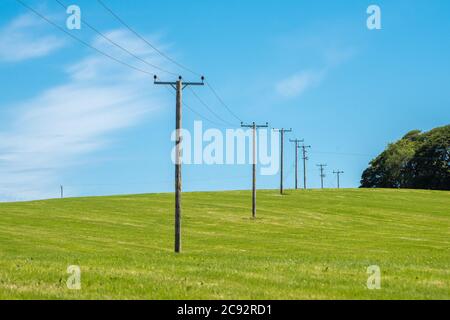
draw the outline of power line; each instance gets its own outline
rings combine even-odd
[[[127,23],[117,14],[101,0],[97,0],[98,3],[116,19],[120,23],[131,32],[138,38],[145,43],[159,54],[182,69],[191,73],[198,76],[201,76],[201,74],[184,65],[172,58],[168,55],[159,49],[144,37],[141,35]],[[207,86],[212,92],[219,101],[228,111],[234,117],[240,122],[242,121],[228,106],[219,95],[215,89],[211,85],[209,82],[205,82]]]
[[[96,28],[94,26],[84,19],[80,20],[92,30],[114,46],[120,49],[128,54],[134,58],[142,62],[151,67],[159,70],[166,73],[177,76],[177,74],[162,68],[149,62],[133,53],[107,36]],[[227,125],[236,126],[225,120],[221,117],[208,106],[195,92],[195,91],[190,88],[190,90],[201,104],[205,106],[214,116]],[[212,121],[200,115],[199,113],[187,106],[188,109],[207,120],[207,121],[212,122]],[[55,0],[59,5],[66,9],[67,9],[67,6],[59,0]],[[152,45],[153,50],[157,50],[157,48]],[[132,33],[137,34],[137,31]],[[218,123],[213,122],[214,124]],[[163,52],[157,51],[161,53]]]
[[[362,157],[369,157],[376,158],[378,155],[359,153],[351,153],[320,151],[310,151],[310,153],[315,154],[327,154],[336,155]],[[48,152],[38,151],[10,151],[0,150],[0,156],[10,155],[23,154],[45,154]],[[198,116],[211,123],[220,127],[225,128],[224,125],[207,118],[201,114],[191,107],[189,107],[184,101],[183,103],[186,107]],[[412,156],[416,159],[431,160],[437,160],[442,158],[440,157],[426,157]],[[311,146],[304,146],[307,148],[311,148]],[[298,146],[301,148],[303,146]],[[308,158],[305,159],[308,160]]]
[[[202,76],[202,75],[198,73],[178,62],[160,50],[146,39],[142,36],[121,18],[110,8],[102,1],[101,0],[97,0],[98,3],[107,11],[117,20],[131,32],[137,37],[144,42],[159,54],[163,57],[175,64],[186,71],[198,76]]]
[[[289,178],[294,171],[295,167],[295,161],[293,161],[290,167],[288,168],[290,168],[286,175],[286,178]]]
[[[121,183],[117,182],[113,183],[79,183],[59,185],[65,189],[85,187],[87,188],[92,187],[105,187],[142,186],[149,186],[150,182],[126,181]],[[219,178],[218,177],[200,178],[190,178],[189,181],[192,182],[210,182],[239,180],[247,179],[249,176],[228,176]],[[0,184],[0,192],[4,189],[13,189],[17,186],[10,184]],[[168,184],[173,184],[173,180],[167,180],[152,180],[153,183]],[[33,191],[39,192],[43,189],[28,189],[24,190],[22,189],[18,192]]]
[[[370,157],[376,157],[376,155],[372,154],[359,153],[343,152],[325,151],[313,151],[310,153],[317,154],[329,154],[334,155],[351,156]]]
[[[209,105],[204,102],[204,100],[199,97],[199,96],[192,88],[188,87],[188,88],[190,91],[199,102],[205,107],[218,119],[224,123],[224,124],[229,125],[234,127],[235,125],[231,123],[224,119],[215,112],[212,109]]]
[[[113,45],[125,52],[136,59],[151,67],[171,75],[177,76],[177,74],[173,73],[149,62],[133,53],[107,36],[89,23],[89,22],[84,19],[80,18],[83,24],[87,26],[96,33],[109,42]],[[64,4],[59,0],[54,0],[64,8],[67,9],[67,6]]]
[[[198,112],[187,104],[185,103],[187,102],[183,102],[183,106],[184,106],[192,112],[201,118],[209,122],[214,125],[219,127],[226,128],[226,126],[210,119],[204,116],[200,113]]]
[[[218,100],[228,111],[231,115],[239,121],[242,122],[242,121],[228,106],[218,94],[216,90],[212,87],[210,83],[206,81],[205,84],[206,82],[207,87],[211,90],[214,95]]]
[[[73,39],[79,42],[100,54],[122,65],[130,68],[134,70],[148,75],[153,76],[153,74],[144,70],[129,64],[108,54],[93,46],[69,32],[52,21],[37,11],[20,0],[15,0],[20,4],[44,20],[51,25],[72,38]]]
[[[225,126],[224,125],[212,120],[207,117],[206,117],[183,101],[183,106],[184,106],[193,113],[204,120],[211,123],[212,124],[219,127],[225,128]],[[175,92],[174,92],[167,87],[165,85],[164,89],[165,87],[171,94],[176,95]]]

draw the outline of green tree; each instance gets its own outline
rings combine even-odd
[[[380,155],[371,161],[368,168],[363,172],[361,182],[361,187],[366,188],[408,188],[435,189],[450,190],[450,125],[442,127],[437,128],[425,133],[418,130],[411,131],[398,141],[389,145]]]
[[[407,179],[406,187],[413,188],[427,189],[450,190],[450,126],[445,126],[447,127],[436,128],[425,134],[423,140],[418,147],[413,158],[409,161],[407,169],[408,176]]]

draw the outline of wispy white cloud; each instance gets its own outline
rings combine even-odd
[[[165,103],[159,95],[148,94],[149,76],[130,69],[94,53],[66,67],[68,78],[65,83],[48,89],[28,101],[23,101],[14,106],[18,113],[10,131],[0,133],[0,200],[24,200],[48,197],[55,194],[61,175],[81,161],[85,161],[89,154],[111,143],[111,135],[121,129],[135,125],[141,120],[152,115]],[[132,48],[143,58],[154,64],[164,66],[163,61],[151,50],[122,30],[115,30],[106,34],[115,41],[128,48]],[[95,38],[91,44],[131,64],[138,65],[137,61],[133,61],[127,55],[113,47],[102,38]]]
[[[287,78],[282,80],[277,84],[276,89],[277,93],[283,97],[290,98],[298,96],[302,94],[307,90],[316,86],[321,82],[326,72],[324,70],[314,71],[311,70],[307,71],[303,71],[290,76]]]
[[[346,48],[338,47],[332,47],[325,51],[324,55],[325,57],[325,62],[328,68],[338,67],[340,65],[344,63],[349,60],[357,54],[357,52],[356,48],[352,47],[344,47]]]
[[[28,13],[18,17],[0,30],[0,61],[15,62],[45,56],[63,47],[67,42],[63,38],[52,35],[45,35],[44,32],[45,22],[33,15]]]
[[[356,51],[352,48],[341,49],[334,48],[326,50],[324,54],[324,65],[322,68],[316,69],[305,70],[294,73],[281,80],[277,83],[275,88],[278,95],[284,98],[292,98],[299,97],[307,91],[316,87],[322,82],[333,68],[337,67],[355,55]]]

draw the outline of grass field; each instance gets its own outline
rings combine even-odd
[[[275,191],[259,191],[258,196],[258,218],[251,220],[251,194],[247,191],[183,194],[183,254],[173,254],[173,195],[167,194],[84,198],[0,204],[0,299],[450,299],[450,192],[398,190],[349,190],[332,190],[287,191],[283,198]],[[82,290],[69,290],[66,286],[68,265],[80,265]],[[366,271],[369,265],[379,265],[382,274],[380,290],[368,290],[366,286],[368,275]]]

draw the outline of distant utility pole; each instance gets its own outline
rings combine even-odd
[[[280,174],[280,193],[282,196],[283,192],[283,172],[284,154],[284,134],[287,133],[292,132],[292,129],[286,130],[288,129],[281,128],[283,129],[275,129],[273,130],[281,133],[280,140],[281,141],[280,158],[281,167]]]
[[[175,143],[176,147],[175,164],[175,252],[180,254],[181,250],[181,197],[182,189],[181,160],[181,149],[182,137],[181,133],[182,127],[182,91],[188,86],[204,86],[204,76],[201,77],[202,82],[183,82],[181,75],[176,82],[165,82],[157,81],[157,77],[155,74],[154,79],[154,85],[169,85],[176,90],[176,139]]]
[[[252,186],[252,216],[255,220],[256,216],[256,130],[260,128],[267,128],[268,126],[268,122],[264,125],[258,125],[254,122],[251,124],[245,124],[241,122],[241,127],[244,128],[252,128],[253,134],[253,162],[252,169],[253,173]]]
[[[300,142],[304,142],[304,140],[294,139],[295,140],[290,139],[290,142],[295,143],[295,188],[297,191],[298,187],[298,149],[300,148],[299,144]]]
[[[317,166],[321,167],[320,168],[321,175],[320,173],[321,181],[321,186],[322,190],[324,188],[323,179],[325,176],[324,171],[324,167],[328,166],[325,164],[318,164]]]
[[[62,185],[60,185],[60,192],[61,198],[64,198],[64,190]]]
[[[306,161],[308,160],[307,153],[307,149],[310,148],[311,148],[311,146],[307,146],[303,144],[304,145],[300,146],[302,149],[303,168],[304,185],[304,189],[306,190],[307,188],[306,179],[307,181],[306,172]]]
[[[337,171],[332,172],[337,175],[337,187],[339,190],[340,186],[340,174],[343,174],[344,172],[345,171],[341,171],[337,170]]]

